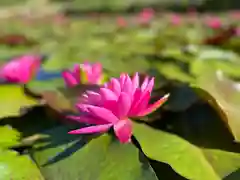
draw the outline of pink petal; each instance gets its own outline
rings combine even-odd
[[[88,127],[79,129],[68,132],[70,134],[85,134],[98,133],[102,133],[108,131],[108,129],[112,126],[114,125],[111,124],[106,124],[102,125],[90,126]]]
[[[119,81],[116,79],[114,78],[113,77],[108,85],[108,88],[112,90],[117,96],[119,96],[121,91],[121,87]]]
[[[1,67],[0,72],[2,78],[8,81],[18,83],[25,83],[29,82],[40,66],[40,61],[39,57],[30,55],[26,55],[12,60],[3,66]]]
[[[94,64],[93,64],[92,68],[92,72],[95,74],[101,74],[102,70],[102,65],[100,63],[96,63]]]
[[[127,75],[126,74],[124,85],[122,87],[122,92],[124,92],[130,95],[132,95],[132,93],[133,87],[132,89],[133,85],[132,87],[132,82],[129,76]]]
[[[153,112],[157,109],[164,103],[168,100],[169,96],[169,94],[166,95],[153,104],[151,105],[145,110],[139,113],[138,116],[145,116]]]
[[[151,93],[154,86],[154,77],[152,78],[151,79],[145,89],[145,91],[149,91]]]
[[[126,117],[130,109],[131,105],[131,100],[130,96],[126,93],[122,92],[119,97],[117,104],[117,115],[119,118],[120,119]]]
[[[149,102],[150,96],[150,92],[147,91],[144,96],[141,97],[134,107],[131,112],[132,113],[131,116],[135,116],[144,110],[145,110]]]
[[[134,77],[132,79],[133,93],[135,92],[136,88],[140,87],[139,86],[139,74],[137,73],[135,73]]]
[[[118,98],[114,92],[109,89],[103,88],[102,89],[101,87],[100,92],[102,99],[102,101],[111,100],[117,100]]]
[[[89,112],[93,114],[90,115],[97,117],[95,118],[100,119],[107,121],[105,122],[108,122],[114,123],[120,120],[109,110],[101,107],[93,106],[89,105],[88,108]]]
[[[71,73],[67,71],[63,71],[62,73],[63,79],[64,77],[64,82],[65,82],[67,86],[71,87],[78,84],[77,80],[76,79]]]
[[[117,114],[118,112],[117,105],[117,101],[113,100],[108,100],[110,101],[104,101],[103,105],[102,106],[107,109],[110,110],[115,116],[119,115]]]
[[[100,94],[96,92],[92,91],[87,91],[86,93],[88,97],[87,98],[87,102],[93,104],[95,104],[102,100],[102,98]]]
[[[106,122],[100,119],[92,118],[93,117],[78,116],[77,116],[70,115],[65,117],[68,119],[70,119],[81,123],[94,124],[98,125],[105,124]]]
[[[131,142],[132,130],[132,123],[131,121],[127,119],[128,120],[122,120],[120,121],[116,124],[114,124],[114,131],[116,135],[121,143],[127,143]]]
[[[137,88],[139,89],[136,89],[135,93],[134,93],[132,101],[131,110],[129,111],[133,111],[132,110],[138,102],[141,97],[142,94],[141,89]]]
[[[147,77],[145,77],[144,81],[141,86],[141,90],[144,91],[145,91],[146,88],[149,83],[149,78]]]
[[[126,74],[122,73],[120,76],[120,80],[119,80],[121,88],[124,86],[126,77]]]
[[[74,64],[73,73],[73,74],[75,78],[77,81],[77,82],[81,82],[81,73],[80,66],[81,65],[77,64],[75,66]]]

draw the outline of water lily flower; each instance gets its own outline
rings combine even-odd
[[[91,64],[87,62],[86,62],[82,64],[75,64],[72,70],[66,70],[62,72],[62,75],[65,82],[66,86],[71,87],[72,87],[81,83],[83,83],[84,79],[86,82],[86,83],[93,84],[100,84],[103,78],[102,69],[102,67],[100,63]]]
[[[240,20],[240,11],[234,11],[230,13],[231,18],[233,18],[235,20]]]
[[[40,68],[41,62],[41,57],[39,56],[29,55],[25,55],[20,57],[19,57],[12,60],[1,67],[0,68],[0,78],[8,82],[15,83],[22,83],[24,84],[29,82],[37,72]]]
[[[240,27],[237,27],[236,32],[236,36],[240,37]]]
[[[127,26],[127,21],[122,17],[118,17],[117,19],[117,23],[118,27],[123,28]]]
[[[130,118],[142,117],[147,115],[151,113],[162,105],[168,98],[169,94],[166,95],[154,103],[153,104],[149,104],[151,94],[154,84],[154,78],[146,77],[141,85],[140,82],[138,73],[136,73],[131,79],[128,74],[123,74],[118,78],[113,78],[97,91],[88,91],[80,98],[78,103],[76,104],[76,108],[79,110],[80,114],[79,116],[68,116],[68,118],[84,123],[91,124],[92,126],[87,127],[71,131],[68,133],[73,134],[102,133],[108,131],[112,127],[113,127],[115,134],[121,143],[127,143],[131,141],[132,131],[132,123]]]
[[[172,15],[170,20],[173,25],[180,25],[181,23],[181,19],[180,15],[174,14]]]
[[[216,17],[212,17],[208,19],[207,18],[206,25],[213,29],[218,29],[222,27],[222,22],[220,18]]]
[[[154,10],[150,8],[144,8],[140,13],[138,16],[138,20],[139,24],[144,25],[149,25],[149,24],[153,18],[154,16]]]

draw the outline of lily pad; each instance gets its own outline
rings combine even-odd
[[[203,95],[205,99],[209,100],[215,109],[217,109],[225,123],[227,123],[228,126],[232,132],[234,136],[236,141],[240,142],[240,122],[239,118],[240,112],[239,113],[240,105],[240,91],[238,87],[238,83],[235,82],[225,77],[221,71],[219,71],[216,73],[209,71],[205,71],[205,74],[198,78],[197,82],[195,86],[199,87],[206,91],[205,95],[201,94]]]
[[[51,90],[47,91],[44,91],[40,93],[45,103],[58,112],[62,112],[60,113],[67,112],[75,112],[76,114],[77,110],[75,108],[75,104],[81,94],[88,90],[96,90],[101,86],[96,85],[86,84],[79,84],[79,85],[72,87],[60,87],[55,90],[56,91]]]
[[[0,129],[0,148],[5,148],[18,144],[18,142],[20,138],[20,133],[17,131],[13,129],[9,126],[1,126]]]
[[[0,148],[0,180],[11,180],[9,179],[16,180],[42,180],[44,179],[41,174],[39,170],[35,164],[28,155],[20,155],[16,152],[15,151],[1,150]]]
[[[51,142],[36,146],[32,156],[40,167],[45,178],[51,180],[79,179],[90,180],[110,180],[114,179],[119,180],[131,180],[135,179],[140,180],[157,180],[155,175],[149,164],[142,163],[139,159],[139,151],[131,144],[121,144],[111,136],[106,134],[91,140],[88,138],[81,136],[71,135],[67,134],[68,129],[65,127],[59,127],[45,133],[49,133],[51,137]]]
[[[156,66],[157,69],[165,76],[169,79],[173,80],[177,80],[183,82],[192,82],[194,80],[193,77],[186,72],[185,72],[180,68],[182,67],[180,67],[174,63],[157,63]]]
[[[145,125],[134,123],[134,134],[141,146],[143,151],[146,155],[148,157],[155,160],[169,164],[173,169],[181,175],[189,179],[200,180],[207,179],[216,180],[220,180],[240,168],[240,154],[221,150],[213,149],[201,148],[196,146],[181,138],[176,135],[166,132],[159,130],[154,129]],[[151,141],[148,140],[151,139]]]
[[[30,107],[28,106],[33,106],[38,104],[38,102],[34,99],[24,94],[24,92],[23,87],[22,87],[19,85],[0,85],[0,97],[1,101],[0,108],[0,118],[11,116],[16,116],[20,115],[20,108],[25,106]]]

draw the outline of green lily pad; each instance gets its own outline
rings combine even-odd
[[[79,84],[79,85],[72,87],[64,87],[58,88],[54,91],[45,91],[41,92],[42,98],[44,99],[45,103],[49,105],[50,107],[58,112],[76,112],[78,111],[74,108],[79,96],[81,96],[82,93],[88,90],[96,90],[101,86],[96,85],[86,84]]]
[[[17,131],[8,126],[1,126],[0,129],[0,148],[5,148],[18,144],[18,142],[20,138],[20,133]]]
[[[172,80],[178,80],[182,82],[190,82],[194,81],[193,77],[192,77],[187,73],[183,71],[180,67],[173,63],[158,63],[157,62],[156,67],[163,75]]]
[[[140,180],[157,180],[155,175],[149,164],[141,163],[139,159],[139,151],[131,144],[121,144],[111,136],[106,134],[91,140],[86,138],[86,137],[67,134],[68,129],[65,127],[58,127],[46,133],[50,134],[52,142],[36,146],[32,156],[40,167],[45,178],[51,180],[79,179],[90,180],[110,180],[114,179],[119,180],[131,180],[135,179]]]
[[[16,180],[42,180],[45,179],[42,177],[40,172],[37,167],[34,163],[29,156],[25,155],[18,155],[18,153],[13,151],[4,150],[0,150],[0,172],[1,170],[0,176],[0,180],[11,180],[9,179]]]
[[[214,108],[217,109],[221,116],[224,121],[230,129],[232,132],[234,136],[236,141],[240,142],[240,123],[239,119],[240,111],[239,113],[240,105],[240,89],[238,88],[239,84],[225,77],[221,71],[216,72],[216,73],[209,71],[208,72],[206,68],[205,73],[205,74],[198,78],[195,86],[207,91],[203,97],[204,98],[210,101]]]
[[[205,74],[205,70],[211,68],[212,68],[213,72],[215,70],[221,70],[225,73],[227,73],[227,74],[235,77],[239,77],[240,75],[240,65],[239,63],[229,62],[225,62],[214,60],[203,61],[201,60],[194,60],[190,65],[190,69],[191,73],[197,76],[200,76]]]
[[[42,93],[43,91],[50,90],[55,90],[59,87],[63,87],[64,85],[64,81],[62,79],[58,78],[49,80],[41,81],[36,80],[32,81],[27,85],[30,90],[36,93]]]
[[[38,102],[34,99],[25,95],[24,92],[23,87],[22,87],[18,85],[0,85],[0,97],[1,101],[0,108],[0,118],[11,116],[18,116],[20,113],[20,108],[24,106],[33,106],[38,104]]]
[[[145,125],[134,123],[134,134],[141,146],[143,151],[146,155],[148,157],[155,160],[169,164],[173,169],[181,175],[189,179],[200,180],[207,179],[216,180],[220,180],[240,168],[240,154],[236,153],[228,152],[221,150],[200,148],[177,136],[163,131],[154,129]],[[151,139],[151,141],[148,140]]]

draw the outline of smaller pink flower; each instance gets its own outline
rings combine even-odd
[[[118,17],[117,19],[117,23],[118,27],[123,28],[127,26],[127,22],[126,19],[125,19],[122,17]]]
[[[85,83],[83,81],[85,80],[86,83],[93,84],[100,84],[102,80],[103,76],[102,71],[102,67],[100,63],[91,64],[86,62],[82,64],[75,64],[72,70],[66,70],[62,72],[62,75],[65,82],[66,86],[71,87],[72,87],[81,83]]]
[[[171,24],[176,25],[180,25],[182,20],[180,16],[181,15],[173,14],[171,17],[170,22],[171,20]]]
[[[236,32],[236,36],[240,37],[240,27],[237,27]]]
[[[29,55],[25,55],[20,57],[19,57],[12,60],[1,67],[0,68],[0,78],[1,78],[8,82],[17,83],[24,83],[24,84],[29,82],[39,69],[41,64],[41,59],[39,56]]]
[[[154,103],[153,104],[149,104],[151,94],[154,84],[154,78],[146,77],[141,85],[140,82],[138,72],[132,79],[126,74],[122,74],[119,79],[113,78],[97,91],[88,91],[80,97],[79,101],[76,105],[76,108],[79,110],[80,114],[79,116],[68,116],[68,118],[84,123],[91,124],[92,126],[87,127],[76,130],[68,132],[71,134],[81,134],[96,133],[100,132],[102,133],[108,131],[112,126],[115,133],[121,143],[127,143],[131,141],[132,131],[132,123],[130,118],[142,117],[147,115],[151,113],[162,105],[167,100],[169,95],[166,95]]]
[[[216,17],[212,17],[208,19],[207,18],[206,24],[207,26],[213,29],[218,29],[222,27],[222,22],[220,18]]]
[[[53,19],[54,23],[61,25],[63,25],[67,23],[68,21],[67,17],[63,14],[59,14],[53,17]]]
[[[240,20],[240,11],[234,11],[230,13],[230,16],[235,20]]]
[[[144,8],[140,14],[138,16],[138,20],[139,24],[144,25],[148,25],[151,21],[153,18],[155,13],[153,9],[149,8]]]

